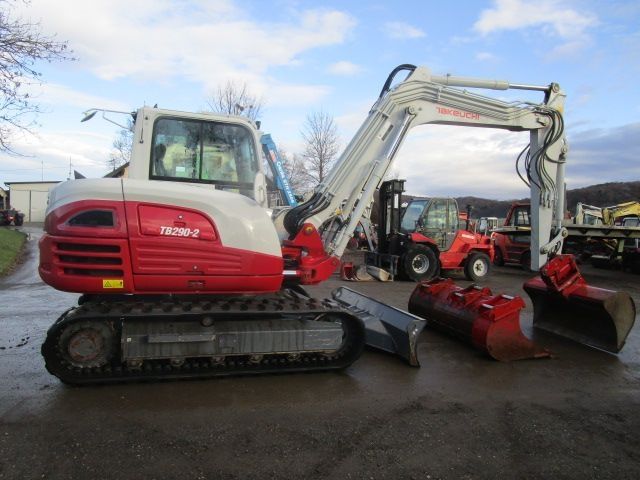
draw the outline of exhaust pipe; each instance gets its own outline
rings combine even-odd
[[[540,271],[540,275],[524,283],[523,287],[532,300],[534,308],[533,326],[580,343],[613,353],[617,353],[622,349],[635,321],[636,311],[633,299],[626,293],[589,286],[580,273],[573,256],[567,254],[554,256]]]
[[[549,357],[551,353],[537,346],[524,336],[520,328],[519,317],[520,311],[525,305],[521,297],[504,295],[493,295],[489,288],[473,285],[466,288],[459,287],[450,279],[439,278],[416,285],[409,301],[409,311],[426,319],[429,325],[453,335],[472,345],[497,360],[506,362],[523,359]]]

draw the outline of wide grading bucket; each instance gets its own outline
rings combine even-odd
[[[409,365],[418,367],[420,364],[417,353],[417,341],[426,323],[423,319],[369,297],[346,287],[339,287],[332,292],[333,299],[363,321],[365,326],[366,345],[381,350],[397,355],[404,359]]]
[[[580,273],[572,255],[558,255],[551,259],[540,271],[540,275],[524,283],[523,287],[530,297],[534,307],[533,326],[587,345],[613,353],[620,352],[635,321],[636,311],[633,299],[626,293],[589,286]]]
[[[499,361],[509,361],[530,358],[549,357],[549,352],[537,346],[524,336],[520,328],[519,317],[520,311],[525,305],[523,299],[517,296],[493,295],[489,288],[472,285],[466,288],[459,287],[450,279],[439,278],[416,285],[409,301],[409,311],[427,320],[428,325],[452,334],[465,341]]]

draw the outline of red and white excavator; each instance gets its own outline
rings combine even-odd
[[[42,348],[48,370],[66,382],[79,384],[159,378],[212,376],[248,373],[340,369],[356,360],[366,343],[399,353],[416,365],[415,340],[425,322],[345,289],[334,293],[335,301],[321,301],[306,296],[300,286],[320,283],[332,276],[356,227],[411,127],[424,124],[462,125],[531,132],[526,171],[532,198],[532,268],[538,271],[563,244],[562,213],[566,145],[561,111],[565,96],[556,83],[545,86],[516,85],[501,81],[433,75],[425,68],[402,64],[391,72],[369,114],[333,168],[306,203],[268,215],[266,208],[265,182],[260,159],[260,133],[253,123],[241,117],[187,113],[144,107],[135,112],[134,144],[128,179],[89,179],[62,183],[51,192],[40,249],[39,273],[44,281],[58,290],[83,293],[78,306],[68,309],[50,328]],[[489,98],[455,87],[538,90],[545,95],[542,103],[515,103]],[[407,78],[392,86],[396,74],[408,71]]]

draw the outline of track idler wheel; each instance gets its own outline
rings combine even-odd
[[[589,286],[580,273],[572,255],[558,255],[549,261],[540,271],[540,276],[527,281],[523,287],[531,298],[534,308],[533,326],[590,346],[613,353],[620,352],[635,322],[636,310],[633,299],[626,293]]]
[[[80,368],[102,367],[111,361],[113,355],[114,345],[114,335],[113,330],[107,322],[82,322],[84,323],[75,324],[66,328],[60,337],[59,342],[59,350],[63,358],[69,365]]]
[[[465,341],[499,361],[509,361],[532,358],[550,357],[549,352],[542,348],[538,347],[523,334],[520,328],[519,317],[520,311],[525,305],[521,297],[502,295],[493,295],[489,288],[482,288],[474,285],[464,288],[458,286],[450,279],[439,278],[416,286],[409,300],[409,312],[426,319],[428,324],[453,335]]]

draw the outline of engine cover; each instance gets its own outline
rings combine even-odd
[[[241,195],[188,184],[120,179],[99,179],[66,182],[55,188],[52,192],[45,222],[45,234],[40,243],[40,275],[46,283],[61,290],[85,293],[240,293],[270,292],[279,290],[283,279],[283,262],[278,237],[267,213],[253,201]]]

